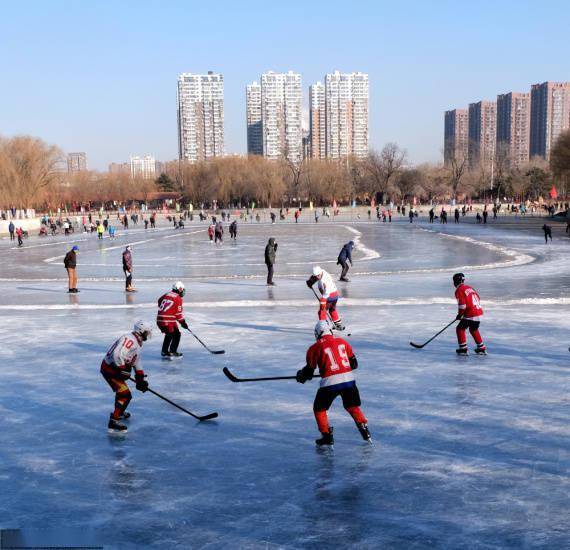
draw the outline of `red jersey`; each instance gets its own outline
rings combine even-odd
[[[484,314],[480,304],[480,298],[477,292],[471,287],[465,284],[461,284],[456,288],[455,295],[458,302],[459,313],[462,314],[465,319],[477,321]]]
[[[337,338],[331,335],[325,335],[309,348],[306,355],[306,361],[308,366],[314,369],[318,367],[321,378],[320,387],[333,387],[336,389],[340,386],[349,386],[355,384],[354,377],[350,363],[350,358],[355,355],[350,344],[341,338]]]
[[[182,297],[177,293],[173,291],[170,291],[159,298],[158,303],[157,325],[161,328],[175,328],[179,322],[184,320],[183,309],[183,304]]]

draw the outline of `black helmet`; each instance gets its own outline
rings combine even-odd
[[[455,287],[459,286],[460,284],[464,283],[465,279],[465,275],[462,273],[457,273],[453,275],[453,283]]]

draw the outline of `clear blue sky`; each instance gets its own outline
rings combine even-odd
[[[411,162],[436,161],[441,157],[444,110],[510,91],[527,91],[532,83],[548,80],[570,80],[570,3],[566,1],[486,0],[476,2],[435,0],[411,1],[233,1],[68,1],[54,0],[10,2],[2,1],[0,24],[0,135],[34,134],[69,151],[86,151],[90,168],[105,169],[110,161],[126,161],[131,154],[153,154],[162,161],[177,158],[176,81],[179,72],[221,71],[225,80],[226,152],[245,153],[245,86],[267,70],[295,70],[302,74],[305,103],[309,85],[332,70],[368,72],[370,76],[370,139],[375,149],[392,140],[408,150]]]

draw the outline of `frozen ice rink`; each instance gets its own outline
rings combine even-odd
[[[209,244],[205,225],[189,224],[183,232],[164,227],[151,232],[133,228],[112,241],[85,235],[26,240],[22,250],[1,239],[0,299],[0,529],[25,529],[31,537],[51,534],[97,540],[107,548],[523,548],[570,549],[570,484],[569,371],[570,239],[556,228],[553,244],[545,246],[540,228],[542,219],[484,225],[469,223],[442,225],[367,222],[240,224],[237,243]],[[303,365],[317,316],[316,300],[304,283],[315,263],[339,276],[336,257],[344,242],[357,240],[350,284],[340,283],[340,309],[361,367],[355,372],[375,446],[365,444],[338,400],[329,415],[336,434],[334,452],[319,452],[313,443],[318,434],[311,407],[318,382],[231,383],[221,372],[226,366],[239,376],[293,375]],[[219,419],[201,424],[148,393],[134,392],[127,436],[109,436],[106,427],[114,396],[98,371],[105,350],[139,318],[155,322],[157,298],[179,278],[187,285],[186,314],[191,326],[212,348],[225,348],[226,355],[210,355],[187,333],[183,333],[181,361],[162,362],[158,329],[143,349],[143,363],[151,387],[199,414],[219,411]],[[409,341],[424,341],[454,318],[456,312],[451,275],[460,270],[480,293],[485,314],[481,330],[489,351],[488,357],[457,358],[455,333],[452,328],[421,351],[411,348]],[[68,295],[63,256],[73,243],[78,245],[79,295]],[[278,239],[275,288],[265,286],[264,247],[269,236]],[[135,294],[125,294],[120,254],[127,243],[133,246]]]

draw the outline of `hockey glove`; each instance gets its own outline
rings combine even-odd
[[[302,384],[304,384],[307,380],[311,380],[313,377],[313,369],[312,369],[307,365],[301,369],[296,373],[296,381]]]
[[[462,313],[458,313],[456,317],[456,321],[460,321],[463,317],[463,314]]]
[[[149,383],[144,379],[146,375],[141,371],[136,373],[135,376],[136,385],[136,389],[144,393],[148,390]]]
[[[179,322],[180,326],[185,329],[188,330],[188,325],[184,319],[180,321]]]
[[[358,367],[358,362],[356,356],[353,355],[352,357],[349,357],[349,360],[350,366],[352,370],[356,370]]]

